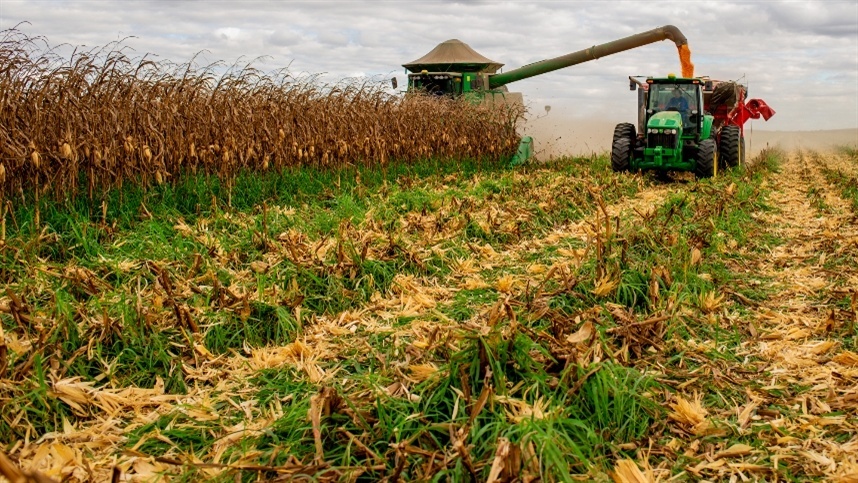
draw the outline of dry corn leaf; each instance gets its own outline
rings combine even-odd
[[[455,259],[452,264],[452,268],[454,273],[458,275],[464,275],[478,273],[480,270],[476,263],[473,259]]]
[[[565,257],[577,259],[581,259],[586,253],[586,249],[566,249],[562,248],[557,251],[557,253]]]
[[[431,377],[438,372],[438,367],[433,363],[426,363],[422,364],[414,364],[409,366],[409,371],[412,377],[415,381],[420,382],[427,380]]]
[[[716,453],[715,458],[729,458],[748,455],[752,452],[753,448],[747,444],[737,443],[722,451]]]
[[[847,350],[838,354],[832,358],[833,361],[845,366],[858,367],[858,354]]]
[[[695,266],[699,264],[702,258],[702,254],[700,250],[696,247],[692,249],[691,254],[691,266]]]
[[[483,279],[478,276],[474,276],[472,277],[468,277],[462,282],[461,287],[467,290],[474,290],[481,289],[489,287],[489,286]]]
[[[505,438],[498,438],[498,445],[489,474],[486,480],[486,483],[494,483],[498,480],[505,466],[505,462],[510,452],[510,442]]]
[[[540,274],[546,272],[548,268],[546,265],[542,264],[532,264],[527,267],[527,272],[530,274]]]
[[[587,321],[582,325],[580,329],[566,338],[566,342],[572,344],[576,344],[584,342],[590,339],[594,332],[594,325],[591,321]]]
[[[504,396],[496,396],[494,401],[504,405],[507,416],[510,420],[516,423],[526,420],[541,420],[551,415],[554,410],[550,411],[548,409],[550,402],[540,397],[536,398],[532,405],[523,400]]]
[[[496,282],[495,287],[499,292],[504,293],[511,293],[516,283],[514,279],[511,275],[506,275],[498,278]]]
[[[799,451],[799,454],[803,456],[809,460],[813,461],[826,468],[827,472],[833,472],[837,465],[836,461],[829,457],[818,452],[810,450],[805,451]]]
[[[815,355],[820,355],[824,354],[839,343],[831,340],[826,340],[811,345],[807,348],[809,352]]]
[[[675,402],[669,404],[670,408],[674,411],[669,414],[669,419],[678,423],[695,434],[701,434],[707,430],[709,426],[707,418],[708,413],[701,403],[701,399],[698,395],[691,402],[678,395]]]
[[[262,274],[267,272],[269,268],[269,264],[262,261],[254,261],[249,264],[252,271],[256,273]]]
[[[713,292],[709,291],[704,293],[699,296],[699,307],[703,312],[708,314],[716,311],[720,308],[723,301],[724,301],[725,295],[717,295]]]
[[[595,295],[601,297],[605,297],[613,293],[619,284],[619,280],[613,280],[610,274],[605,274],[602,278],[597,281],[595,287],[592,291]]]
[[[743,409],[738,416],[739,427],[743,429],[747,427],[754,412],[759,405],[755,402],[749,402]]]
[[[635,462],[629,459],[621,459],[616,462],[613,471],[610,471],[609,474],[615,483],[654,483],[654,477],[648,470],[647,475],[643,473]]]

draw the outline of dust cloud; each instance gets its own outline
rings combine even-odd
[[[542,160],[548,160],[565,156],[582,156],[595,153],[600,154],[609,152],[612,141],[613,132],[617,122],[605,119],[572,119],[550,114],[528,120],[520,130],[521,134],[532,136],[534,141],[534,152],[537,159]]]
[[[752,155],[767,147],[779,147],[789,151],[799,148],[809,150],[824,150],[839,146],[849,146],[858,148],[858,128],[854,129],[825,130],[815,131],[775,131],[755,130],[746,128],[745,132],[747,152]]]
[[[540,160],[548,160],[565,156],[586,156],[592,154],[602,154],[610,152],[614,128],[618,122],[606,119],[574,119],[566,118],[549,113],[529,120],[519,130],[520,134],[533,136],[535,157]],[[754,128],[753,124],[746,124],[745,131],[747,155],[753,156],[768,147],[779,147],[786,150],[799,148],[811,150],[824,150],[839,146],[849,146],[858,147],[858,129],[849,129],[814,131],[768,131]]]

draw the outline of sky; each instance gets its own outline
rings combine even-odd
[[[16,27],[29,36],[43,36],[50,45],[98,47],[121,39],[134,53],[182,63],[196,57],[200,64],[222,60],[225,64],[253,60],[253,66],[268,72],[288,66],[295,73],[323,74],[331,82],[345,77],[398,78],[400,87],[405,84],[403,64],[421,57],[441,42],[455,37],[510,69],[669,24],[675,25],[687,36],[697,74],[721,80],[741,80],[749,86],[750,97],[760,97],[778,112],[769,122],[755,121],[754,127],[763,130],[818,130],[858,128],[858,1],[708,1],[686,0],[681,2],[589,1],[499,2],[483,1],[317,1],[311,2],[167,0],[1,0],[0,29]],[[509,90],[522,92],[532,116],[545,115],[544,106],[551,105],[548,115],[580,120],[595,119],[619,122],[635,120],[636,95],[628,89],[628,75],[662,75],[681,72],[674,43],[664,41],[510,84]]]

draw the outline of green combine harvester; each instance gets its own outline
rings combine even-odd
[[[453,39],[440,44],[421,58],[403,65],[408,71],[408,91],[427,93],[433,95],[471,98],[476,102],[488,102],[499,105],[522,102],[521,93],[509,93],[507,84],[660,41],[670,39],[679,48],[687,44],[687,39],[676,26],[668,25],[558,57],[537,62],[502,73],[496,72],[504,65],[483,56],[461,41]],[[517,153],[510,162],[514,165],[525,163],[532,155],[532,139],[526,135],[522,140]]]

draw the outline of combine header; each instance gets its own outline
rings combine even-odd
[[[711,80],[707,77],[691,78],[680,78],[670,75],[666,78],[648,77],[643,81],[630,76],[630,90],[638,90],[638,126],[631,123],[619,123],[614,130],[611,156],[612,168],[617,171],[653,169],[663,171],[693,171],[698,178],[712,177],[721,169],[743,164],[745,160],[744,124],[750,119],[768,119],[776,113],[760,99],[746,100],[748,87],[735,82]]]

